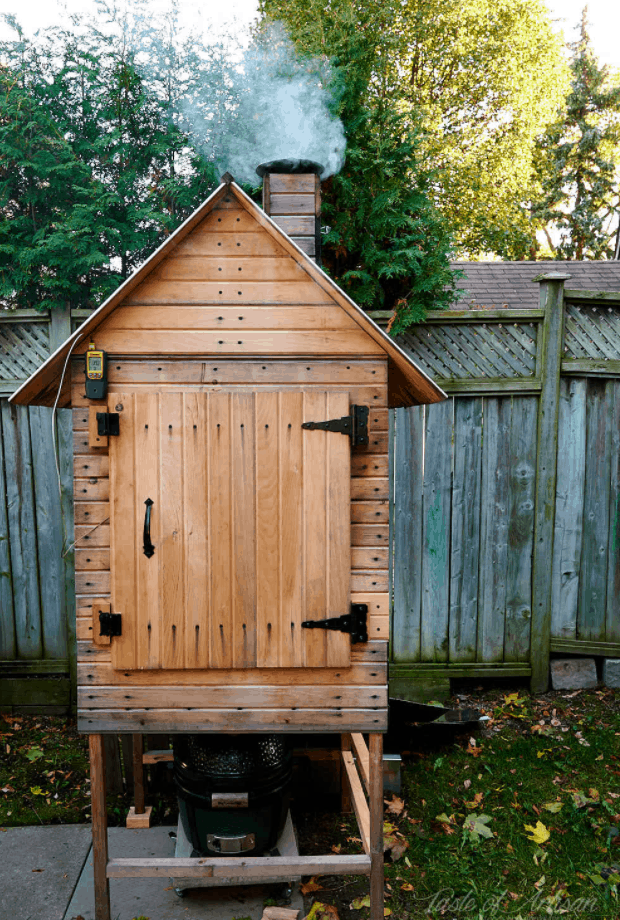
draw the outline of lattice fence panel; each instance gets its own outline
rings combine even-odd
[[[531,377],[535,375],[538,323],[427,324],[421,325],[402,335],[400,342],[422,368],[432,376],[443,379],[487,379]]]
[[[25,379],[31,375],[49,355],[50,351],[49,336],[49,323],[45,321],[39,322],[26,321],[12,323],[4,322],[0,324],[0,381],[5,380]]]
[[[620,312],[617,307],[583,305],[566,303],[564,357],[568,359],[583,359],[616,360],[620,359]]]

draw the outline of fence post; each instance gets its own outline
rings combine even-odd
[[[67,552],[68,547],[73,540],[73,459],[71,410],[62,410],[58,415],[56,423],[56,436],[58,448],[61,483],[61,514],[65,556],[64,561],[64,602],[70,682],[70,703],[71,711],[76,712],[77,661],[75,606],[74,557],[73,551]],[[69,303],[50,310],[50,353],[55,352],[71,334],[71,312]]]
[[[531,688],[533,692],[543,692],[548,689],[550,642],[552,566],[556,484],[557,472],[557,451],[560,375],[563,344],[564,316],[563,294],[564,282],[572,276],[559,272],[549,272],[534,279],[540,283],[540,305],[545,311],[540,348],[541,385],[537,429],[537,443],[535,521],[532,581]]]

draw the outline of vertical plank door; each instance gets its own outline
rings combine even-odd
[[[301,622],[345,615],[350,605],[350,441],[341,433],[302,429],[302,422],[339,418],[349,412],[348,394],[311,391],[290,392],[250,392],[110,394],[109,411],[119,411],[120,436],[110,438],[112,610],[122,615],[122,635],[112,639],[112,665],[118,669],[345,667],[350,663],[350,636],[337,631],[302,628]],[[145,555],[143,538],[149,498],[152,556]]]

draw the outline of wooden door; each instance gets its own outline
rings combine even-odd
[[[350,661],[350,637],[345,633],[300,627],[302,622],[347,614],[350,606],[350,441],[340,433],[301,429],[302,421],[339,417],[349,412],[348,394],[308,391],[291,392],[199,392],[110,394],[109,411],[119,411],[120,436],[110,438],[112,611],[122,614],[122,635],[112,639],[112,665],[119,669],[183,668],[346,667]],[[152,501],[150,531],[154,552],[149,559],[142,550],[147,498]]]

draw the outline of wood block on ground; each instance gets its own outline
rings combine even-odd
[[[149,828],[152,809],[152,805],[147,805],[143,814],[135,814],[135,806],[130,807],[126,820],[126,827],[132,829],[138,829]]]
[[[278,907],[265,907],[263,913],[262,920],[298,920],[300,911],[294,909]]]

